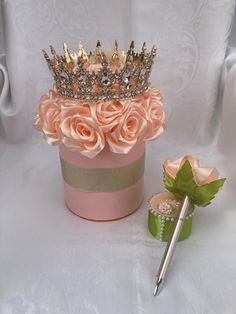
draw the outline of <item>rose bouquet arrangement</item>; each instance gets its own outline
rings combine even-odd
[[[89,102],[65,98],[58,93],[56,89],[51,90],[40,98],[35,119],[34,126],[38,131],[42,132],[45,139],[49,144],[58,145],[62,143],[70,150],[79,152],[86,157],[93,158],[102,151],[107,142],[111,151],[115,153],[126,154],[140,141],[147,141],[156,139],[164,132],[165,118],[165,114],[162,102],[162,96],[159,90],[152,86],[135,98],[131,99],[106,101]]]

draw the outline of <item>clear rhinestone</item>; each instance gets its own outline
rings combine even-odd
[[[86,82],[86,76],[81,74],[78,76],[78,82],[81,84],[85,84]]]
[[[139,81],[138,85],[139,83],[139,86],[142,86],[146,83],[144,82],[146,81],[143,80]]]
[[[126,91],[127,90],[130,90],[132,87],[133,86],[129,84],[125,86]]]
[[[65,79],[68,79],[68,74],[64,71],[63,70],[60,74],[61,77]]]
[[[101,82],[104,86],[108,87],[106,86],[110,86],[111,82],[109,78],[107,77],[109,76],[103,75],[102,80],[101,78]]]
[[[131,79],[131,77],[130,73],[127,73],[127,72],[123,74],[123,81],[125,84],[129,84]]]
[[[141,75],[145,75],[146,73],[146,71],[144,67],[140,72]]]

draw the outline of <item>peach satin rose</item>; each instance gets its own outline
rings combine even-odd
[[[134,145],[144,137],[147,125],[146,118],[146,112],[144,108],[135,103],[131,103],[129,108],[124,112],[121,118],[118,126],[117,126],[106,135],[106,138],[109,145],[111,151],[115,153],[122,153],[124,154],[129,152]]]
[[[60,115],[61,111],[59,102],[57,96],[56,92],[51,90],[47,96],[47,94],[43,95],[40,99],[39,105],[38,105],[36,118],[34,123],[34,127],[38,130],[43,132],[44,136],[44,137],[49,144],[55,145],[59,143],[60,141],[60,127],[59,129],[60,121]]]
[[[152,86],[150,86],[148,90],[150,98],[151,103],[153,101],[161,101],[162,103],[163,99],[163,98],[160,92],[156,87]]]
[[[105,139],[103,133],[101,129],[93,119],[88,115],[88,111],[83,108],[83,106],[79,106],[63,110],[62,115],[61,130],[63,138],[61,139],[66,147],[71,150],[78,151],[83,155],[90,158],[94,158],[105,146]]]
[[[177,173],[181,167],[182,167],[186,160],[188,160],[192,168],[193,175],[195,181],[198,186],[204,185],[216,180],[219,178],[219,174],[216,168],[206,167],[202,167],[199,161],[199,160],[192,156],[185,156],[176,160],[170,161],[171,160],[166,160],[164,164],[164,168],[166,172],[171,178],[175,179]]]
[[[96,105],[96,118],[98,122],[99,126],[100,125],[104,132],[107,132],[119,124],[121,118],[124,112],[127,108],[128,106],[126,101],[109,101],[105,102],[99,101]]]
[[[42,132],[42,122],[40,118],[38,113],[36,113],[36,115],[34,119],[33,127],[37,130],[41,132]]]
[[[137,99],[136,97],[136,101],[142,103],[145,107],[147,114],[147,130],[146,134],[144,138],[145,141],[157,139],[164,131],[165,125],[165,114],[162,102],[162,96],[159,90],[153,86],[150,86],[146,92],[142,93]]]
[[[165,113],[161,101],[156,101],[158,100],[154,98],[153,100],[149,102],[149,104],[147,108],[147,134],[144,139],[145,141],[148,140],[153,140],[160,136],[164,131],[165,123]]]

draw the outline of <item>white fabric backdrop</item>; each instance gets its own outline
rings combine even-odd
[[[236,235],[235,187],[236,181],[235,152],[232,133],[236,130],[235,124],[236,70],[234,49],[229,49],[225,60],[227,43],[236,2],[232,0],[124,1],[74,1],[4,0],[3,4],[4,28],[6,43],[7,66],[2,67],[9,76],[11,95],[2,91],[0,101],[2,140],[12,142],[24,139],[24,143],[12,144],[0,143],[0,215],[0,313],[34,314],[87,313],[182,313],[236,313],[235,293],[236,289],[235,251]],[[63,202],[63,191],[56,148],[48,147],[31,128],[32,118],[38,97],[49,88],[52,81],[40,51],[51,43],[60,51],[62,42],[66,40],[73,49],[81,38],[89,49],[93,48],[98,37],[107,49],[115,37],[119,39],[123,48],[127,47],[131,39],[135,39],[140,47],[141,41],[146,40],[149,46],[155,42],[160,49],[152,80],[163,92],[168,116],[168,126],[165,134],[159,141],[148,144],[146,168],[146,201],[153,194],[163,189],[161,163],[165,158],[194,153],[207,164],[216,165],[228,179],[223,190],[210,208],[196,210],[193,232],[189,239],[179,244],[162,294],[157,298],[152,297],[156,271],[165,245],[155,240],[148,234],[146,202],[138,212],[124,220],[110,223],[92,223],[79,219],[65,209]],[[4,80],[0,75],[0,87]],[[219,134],[221,120],[223,129]],[[1,44],[0,53],[5,48]],[[218,149],[216,143],[219,137]]]
[[[11,88],[12,105],[1,104],[1,111],[2,121],[8,140],[15,141],[32,132],[31,128],[32,118],[36,103],[40,95],[48,89],[52,82],[46,64],[42,57],[42,48],[46,48],[52,43],[57,50],[62,50],[62,42],[66,40],[74,50],[79,40],[84,41],[89,49],[94,49],[97,37],[101,40],[107,50],[116,38],[120,41],[122,47],[126,48],[132,39],[136,39],[139,49],[143,40],[147,41],[149,47],[156,42],[159,48],[159,54],[152,78],[154,83],[159,87],[164,94],[169,126],[166,133],[185,143],[193,140],[199,143],[207,143],[211,140],[217,126],[216,115],[217,108],[216,103],[221,68],[224,58],[234,10],[234,0],[217,1],[194,0],[164,1],[106,1],[74,1],[66,2],[62,0],[47,1],[43,0],[5,0],[3,3],[4,23],[6,38],[6,51],[8,72]]]

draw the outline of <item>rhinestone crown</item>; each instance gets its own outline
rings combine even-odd
[[[149,85],[149,79],[154,58],[156,54],[157,49],[154,45],[151,52],[147,52],[146,42],[143,44],[141,53],[134,53],[134,44],[133,40],[127,53],[119,52],[117,40],[111,53],[105,54],[101,47],[100,41],[98,41],[94,52],[87,53],[80,42],[78,53],[70,53],[68,46],[64,43],[63,48],[65,54],[61,56],[56,53],[55,49],[50,45],[52,56],[51,60],[47,53],[43,50],[44,56],[53,75],[58,92],[65,97],[91,101],[102,100],[114,100],[131,98],[136,96],[145,91]]]

